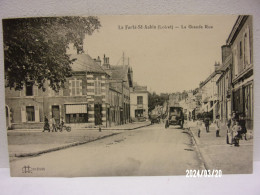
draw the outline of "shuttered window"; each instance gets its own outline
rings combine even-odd
[[[94,85],[95,89],[95,95],[101,95],[101,80],[98,79],[98,77],[95,81]]]
[[[82,80],[79,80],[76,79],[68,81],[70,82],[70,92],[71,96],[81,96],[82,94]]]

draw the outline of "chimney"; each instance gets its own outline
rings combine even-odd
[[[215,67],[215,71],[217,71],[220,67],[220,63],[219,62],[217,63],[216,61],[214,67]]]
[[[230,46],[226,45],[224,45],[221,47],[222,55],[222,64],[224,64],[224,62],[229,55],[231,54],[231,50]]]
[[[97,59],[94,59],[94,60],[97,64],[101,66],[101,61],[99,55]]]
[[[104,53],[103,63],[102,67],[106,69],[110,69],[109,58],[110,57],[106,57]],[[101,62],[100,63],[101,65]]]

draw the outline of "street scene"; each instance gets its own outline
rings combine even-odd
[[[244,15],[216,16],[201,16],[114,16],[60,17],[3,19],[3,24],[5,75],[5,106],[7,135],[11,176],[24,177],[40,177],[129,176],[146,176],[185,175],[188,170],[217,170],[224,174],[249,174],[253,172],[254,109],[253,50],[252,16]]]

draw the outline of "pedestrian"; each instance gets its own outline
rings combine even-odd
[[[240,140],[239,135],[242,129],[239,123],[239,120],[237,120],[235,125],[233,126],[232,130],[233,138],[234,136],[233,141],[234,144],[237,148],[239,145],[239,138]]]
[[[246,140],[247,140],[246,133],[247,133],[246,122],[245,118],[243,117],[245,117],[244,113],[241,113],[239,116],[239,123],[241,127],[241,131],[239,135],[239,138],[242,139],[242,135],[244,135],[245,139]]]
[[[216,137],[220,137],[220,122],[219,115],[217,115],[215,121],[214,120],[216,132]]]
[[[237,119],[236,118],[236,113],[234,112],[232,112],[232,115],[231,113],[228,121],[227,124],[227,144],[231,144],[232,146],[232,141],[234,137],[233,138],[233,133],[232,129],[235,124]]]
[[[63,117],[61,117],[60,130],[61,133],[63,130],[64,124]]]
[[[202,128],[203,121],[200,117],[199,120],[197,122],[198,136],[199,138],[200,136],[200,135]]]
[[[57,132],[56,123],[54,116],[51,118],[52,132],[56,131],[54,132]]]
[[[43,132],[47,131],[50,132],[50,128],[48,119],[45,115],[44,120],[44,128]]]
[[[210,120],[208,116],[208,114],[207,114],[204,119],[204,122],[207,134],[209,132]]]

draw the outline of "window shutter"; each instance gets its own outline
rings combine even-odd
[[[35,112],[35,122],[40,122],[39,117],[40,119],[39,114],[39,106],[34,106]]]
[[[20,92],[20,96],[23,97],[24,97],[26,93],[25,94],[26,89],[25,85],[24,87]]]
[[[33,88],[33,94],[34,96],[38,96],[38,87],[34,85]]]
[[[82,80],[80,80],[79,83],[79,90],[81,96],[82,94]]]
[[[21,109],[21,122],[26,122],[26,111],[25,106],[22,106]]]
[[[60,89],[59,92],[59,96],[63,96],[63,89]]]

